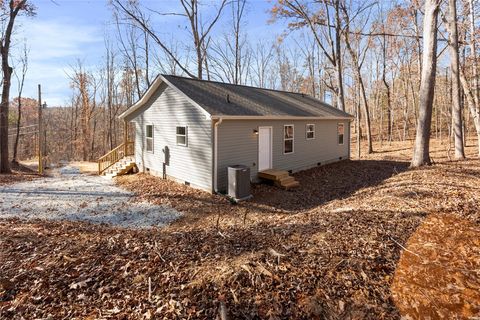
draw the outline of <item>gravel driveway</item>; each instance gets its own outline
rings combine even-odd
[[[104,223],[122,227],[141,228],[156,226],[162,226],[178,218],[181,214],[174,209],[166,206],[159,206],[144,202],[132,202],[133,194],[114,185],[113,181],[99,176],[80,174],[78,169],[69,167],[54,172],[53,176],[30,181],[0,186],[0,218],[6,218],[15,217],[25,219],[32,219],[36,218],[45,219],[81,221],[96,223]]]

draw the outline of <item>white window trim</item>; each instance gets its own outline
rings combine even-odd
[[[306,140],[314,140],[315,138],[315,124],[306,124],[305,129],[305,134]],[[308,138],[308,132],[309,134],[308,127],[309,126],[313,126],[313,136],[312,138]]]
[[[345,124],[340,122],[338,123],[337,124],[337,144],[340,145],[344,145],[345,141]],[[339,135],[340,137],[339,131],[339,127],[342,126],[343,128],[343,136],[342,143],[339,142]]]
[[[178,125],[175,127],[175,131],[176,145],[186,147],[188,146],[188,126],[186,125]],[[185,135],[182,135],[177,133],[177,128],[180,127],[184,127],[185,129]],[[185,138],[185,144],[182,144],[178,143],[177,138],[179,136],[184,136]]]
[[[145,148],[146,152],[150,153],[154,153],[154,139],[155,135],[154,132],[154,125],[149,123],[148,123],[146,124],[145,125]],[[148,150],[147,145],[147,140],[150,139],[152,140],[152,150]],[[147,137],[147,133],[148,131],[147,127],[150,126],[152,127],[152,137]]]
[[[284,124],[284,129],[282,133],[283,137],[283,154],[285,155],[289,155],[294,153],[295,149],[295,129],[293,124],[286,124],[285,126]],[[292,127],[293,134],[293,138],[285,138],[285,127],[287,127],[290,126]],[[285,141],[287,141],[288,140],[292,140],[292,152],[285,153]]]

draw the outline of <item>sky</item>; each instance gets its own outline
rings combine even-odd
[[[112,13],[107,0],[31,0],[37,6],[37,14],[33,17],[21,17],[16,25],[15,42],[12,51],[12,66],[17,65],[25,42],[29,51],[28,60],[28,70],[25,82],[23,96],[37,98],[37,84],[42,84],[42,99],[50,106],[66,105],[71,95],[70,82],[68,76],[72,66],[81,61],[85,66],[93,68],[100,66],[104,53],[104,36],[115,31],[112,22]],[[245,28],[248,37],[274,37],[280,35],[284,27],[280,24],[268,24],[269,15],[267,11],[273,4],[267,0],[251,0],[248,5]],[[172,16],[162,16],[161,21],[157,21],[158,28],[162,30],[156,30],[162,36],[175,36],[186,37],[185,41],[189,41],[186,34],[176,32],[186,26],[185,18]],[[147,7],[163,12],[180,12],[179,0],[146,0],[140,2]],[[16,96],[18,91],[17,79],[13,76],[11,96]],[[225,25],[227,21],[220,21],[218,29]]]

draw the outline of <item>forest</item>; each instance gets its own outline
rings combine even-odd
[[[314,96],[354,115],[355,119],[352,123],[352,140],[357,141],[351,155],[357,157],[374,152],[373,142],[414,141],[416,133],[426,136],[441,139],[457,157],[462,157],[461,147],[470,137],[478,142],[480,133],[480,112],[478,82],[478,4],[474,1],[414,1],[321,1],[279,0],[271,3],[267,24],[282,24],[286,27],[278,37],[254,36],[245,31],[250,17],[255,13],[255,3],[246,0],[216,1],[210,7],[197,0],[180,0],[179,12],[162,12],[160,8],[151,8],[139,1],[112,0],[107,4],[112,15],[101,64],[97,67],[85,66],[80,57],[66,69],[71,85],[71,99],[65,105],[48,108],[44,111],[46,151],[51,162],[63,160],[95,160],[121,143],[123,126],[116,117],[140,98],[158,74],[172,74],[231,83],[305,93]],[[9,94],[8,123],[9,159],[27,159],[35,156],[38,137],[27,128],[36,125],[36,97],[22,97],[22,80],[28,72],[28,49],[26,45],[15,57],[14,77],[21,85],[18,91]],[[158,31],[163,19],[171,15],[182,17],[190,42],[186,43]],[[27,2],[19,14],[35,15],[35,7]],[[3,101],[2,113],[4,118],[7,101]],[[431,20],[433,30],[428,28],[427,19]],[[4,17],[9,11],[3,7]]]
[[[480,173],[479,0],[275,0],[264,2],[249,0],[105,0],[108,19],[99,38],[102,44],[95,64],[85,59],[89,50],[81,50],[57,65],[67,80],[65,103],[49,104],[49,83],[31,83],[29,75],[45,70],[34,64],[28,38],[22,39],[19,27],[40,18],[43,5],[61,6],[68,22],[95,16],[96,1],[87,1],[90,11],[81,13],[82,1],[1,0],[0,5],[0,56],[2,73],[0,111],[0,319],[328,319],[480,319]],[[222,151],[236,161],[245,149],[238,146],[243,138],[254,150],[239,170],[252,169],[257,181],[247,172],[244,185],[250,194],[241,201],[217,188],[220,161],[208,159],[211,151],[218,156],[218,126],[223,119],[202,119],[215,133],[213,140],[203,129],[205,153],[189,147],[187,126],[167,127],[169,120],[145,125],[145,145],[121,144],[135,133],[118,117],[143,96],[160,73],[298,93],[280,93],[303,105],[307,94],[352,115],[348,132],[349,115],[306,97],[338,117],[324,117],[316,126],[304,121],[305,136],[298,140],[293,126],[276,120],[283,133],[283,157],[305,157],[300,146],[316,152],[313,166],[296,170],[290,162],[274,171],[270,152],[270,167],[259,167],[260,155],[274,139],[270,125],[249,127]],[[177,137],[154,148],[157,127]],[[202,168],[209,186],[199,190],[190,179]],[[326,153],[322,140],[340,151],[329,163],[319,158]],[[63,25],[74,35],[51,32],[44,35],[59,42],[77,34]],[[169,176],[175,161],[181,162],[186,177]],[[163,172],[141,168],[148,156],[153,164],[163,166]],[[169,160],[179,149],[199,155]],[[184,90],[199,81],[182,78]],[[279,34],[258,32],[269,25]],[[276,180],[261,179],[268,171]],[[38,88],[38,97],[27,88]]]

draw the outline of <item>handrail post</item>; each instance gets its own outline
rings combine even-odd
[[[128,124],[127,120],[124,120],[124,135],[123,139],[124,145],[124,156],[127,156],[128,142]]]

